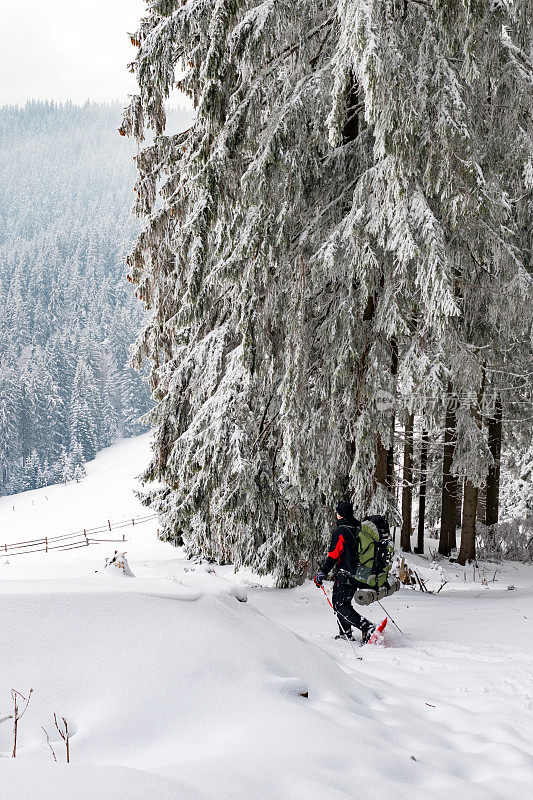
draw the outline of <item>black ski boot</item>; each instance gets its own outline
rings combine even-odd
[[[376,628],[375,624],[370,623],[361,629],[362,638],[361,639],[361,644],[364,645],[368,642]]]
[[[353,633],[350,631],[346,632],[343,632],[336,635],[335,637],[336,641],[337,639],[354,641]]]

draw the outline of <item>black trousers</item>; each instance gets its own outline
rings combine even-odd
[[[357,612],[352,605],[352,599],[357,588],[361,588],[358,583],[349,576],[342,573],[337,573],[334,582],[332,600],[333,607],[336,612],[340,631],[341,634],[351,633],[351,627],[354,626],[361,630],[368,628],[372,623]]]

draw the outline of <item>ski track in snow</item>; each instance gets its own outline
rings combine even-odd
[[[0,557],[0,645],[0,718],[11,711],[10,688],[35,692],[20,726],[18,757],[11,760],[12,723],[0,723],[0,800],[300,800],[318,795],[333,800],[375,800],[391,794],[397,800],[446,800],[455,793],[468,800],[515,800],[530,797],[533,774],[533,640],[533,567],[506,563],[488,588],[472,581],[472,572],[441,562],[448,582],[439,595],[421,594],[406,587],[383,603],[405,634],[401,635],[389,617],[383,646],[362,648],[334,639],[337,624],[323,596],[311,582],[290,590],[277,590],[245,570],[235,576],[231,568],[189,563],[180,551],[156,539],[157,521],[126,530],[127,543],[94,545],[81,550]],[[51,487],[0,499],[0,543],[68,532],[147,513],[132,494],[133,480],[148,458],[148,436],[121,442],[96,457],[82,483]],[[72,764],[64,766],[64,746],[53,726],[53,712],[66,716],[72,731]],[[103,571],[104,560],[117,547],[125,551],[135,578]],[[59,762],[54,764],[40,726],[46,726]],[[384,616],[377,605],[360,610],[375,622]],[[413,555],[409,561],[428,571],[429,562]]]

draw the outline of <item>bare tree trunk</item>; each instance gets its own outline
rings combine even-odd
[[[387,486],[388,486],[392,496],[394,497],[394,482],[395,484],[394,475],[394,445],[392,444],[387,451],[386,476]],[[392,440],[394,443],[394,418],[392,424]]]
[[[479,490],[478,486],[475,486],[471,480],[467,478],[464,483],[463,496],[463,508],[461,532],[461,545],[457,562],[464,567],[467,561],[471,561],[475,559],[476,514],[477,510]],[[481,429],[481,405],[485,389],[485,366],[483,366],[482,379],[477,398],[477,403],[471,407],[471,412],[477,426]]]
[[[343,128],[343,134],[344,142],[354,141],[358,137],[361,127],[364,123],[361,114],[362,109],[358,110],[360,103],[360,86],[352,69],[350,73],[349,81],[345,97],[345,116]],[[372,321],[374,313],[374,298],[370,294],[363,315],[363,323]],[[350,479],[349,470],[341,482],[341,494],[344,498],[349,496]],[[362,380],[366,369],[366,361],[368,345],[365,345],[360,362],[360,380]],[[352,461],[355,453],[354,441],[349,441],[348,446]],[[366,512],[366,500],[364,500],[362,511]],[[370,494],[372,487],[367,487],[367,494]]]
[[[457,560],[460,565],[464,566],[466,562],[474,560],[475,556],[476,513],[478,497],[478,488],[468,478],[464,485],[463,505],[461,543],[458,559]]]
[[[457,514],[456,504],[457,490],[457,479],[451,472],[451,467],[453,460],[455,448],[456,428],[456,414],[451,384],[448,388],[445,421],[445,428],[443,450],[442,491],[441,521],[439,547],[439,553],[449,557],[452,548],[455,544],[456,518]]]
[[[376,484],[380,484],[385,487],[387,487],[387,456],[388,450],[384,447],[380,436],[378,434],[377,443],[377,457],[375,471],[375,476],[374,476]]]
[[[401,548],[403,552],[411,552],[410,537],[411,539],[412,509],[413,451],[413,437],[414,417],[414,413],[408,413],[405,428],[403,475],[402,504],[402,515]]]
[[[385,449],[380,436],[378,436],[377,447],[377,457],[375,473],[375,480],[376,484],[380,484],[390,492],[392,498],[394,499],[394,446],[395,424],[395,414],[393,407],[390,425],[390,439],[391,443],[389,447]],[[396,337],[392,337],[390,341],[391,355],[391,375],[396,376],[398,369],[398,349]]]
[[[392,496],[394,497],[395,490],[394,483],[394,452],[395,420],[394,410],[393,413],[391,423],[391,445],[387,452],[387,463],[386,467],[387,479],[387,484]],[[398,345],[396,337],[391,337],[391,376],[396,377],[398,370]]]
[[[424,429],[422,432],[420,460],[420,474],[419,497],[418,525],[417,538],[417,546],[414,551],[420,554],[424,553],[425,510],[426,504],[427,476],[427,470],[428,448],[429,436],[428,431]]]
[[[365,329],[365,337],[366,341],[361,354],[359,362],[359,379],[362,384],[367,368],[367,358],[370,345],[369,326],[374,316],[375,308],[374,295],[369,295],[363,314],[363,326]],[[373,481],[368,483],[365,487],[364,495],[361,499],[361,504],[359,512],[362,517],[369,512],[369,508],[374,492],[376,485],[376,475],[374,471]],[[349,471],[342,482],[344,487],[342,491],[343,496],[348,496],[348,489],[350,485]],[[360,385],[356,390],[358,394],[357,403],[358,409],[356,413],[360,414],[362,409],[360,393]],[[355,443],[351,440],[348,444],[352,461],[355,454]],[[376,440],[376,447],[379,448],[380,443]]]
[[[360,87],[353,71],[350,71],[350,78],[348,91],[346,93],[345,103],[346,115],[343,128],[343,136],[345,142],[353,141],[358,137],[360,130],[361,107],[360,106]]]
[[[502,404],[499,394],[496,399],[496,404],[494,416],[488,420],[488,445],[495,464],[489,470],[486,487],[486,498],[485,525],[492,525],[498,523],[499,513],[499,497],[500,467],[502,436]]]
[[[458,528],[461,528],[462,522],[462,508],[463,496],[464,480],[455,478],[455,496],[456,518],[455,526],[450,532],[450,537],[449,542],[450,546],[450,550],[456,549],[457,545],[457,537],[456,533]]]

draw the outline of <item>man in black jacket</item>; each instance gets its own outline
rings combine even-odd
[[[360,522],[355,519],[352,504],[346,501],[341,501],[337,507],[337,525],[332,537],[330,549],[328,556],[319,571],[314,577],[315,584],[320,587],[333,567],[337,568],[334,580],[333,595],[333,607],[336,613],[340,631],[338,638],[353,639],[351,627],[355,626],[361,630],[363,644],[367,642],[376,626],[357,612],[352,605],[352,600],[355,592],[360,586],[352,577],[357,566],[358,552],[358,533],[360,529]]]

